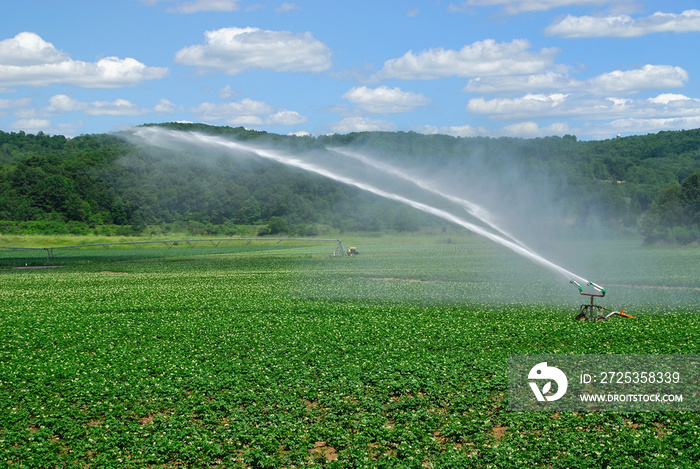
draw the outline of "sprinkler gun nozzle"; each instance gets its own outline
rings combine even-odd
[[[592,286],[592,287],[600,292],[604,295],[605,295],[606,291],[604,287],[601,286],[589,281],[587,285],[588,286]]]
[[[582,292],[583,290],[582,286],[577,282],[571,278],[570,283],[573,284],[578,287],[579,291]]]

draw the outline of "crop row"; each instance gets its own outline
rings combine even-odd
[[[57,269],[1,270],[0,315],[0,460],[12,467],[209,467],[282,467],[324,465],[331,467],[629,467],[633,466],[688,467],[700,459],[697,441],[700,419],[695,413],[512,413],[507,411],[507,355],[533,353],[699,353],[700,321],[691,290],[661,290],[678,294],[672,310],[661,309],[662,301],[637,304],[638,319],[589,324],[573,321],[580,298],[571,286],[507,255],[481,249],[437,252],[416,245],[387,256],[370,246],[357,258],[331,258],[307,248],[295,258],[287,248],[282,255],[216,252],[162,259],[81,263]]]

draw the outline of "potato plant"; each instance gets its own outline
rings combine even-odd
[[[600,283],[614,284],[605,302],[626,300],[636,319],[587,324],[573,320],[581,298],[567,282],[476,239],[466,239],[457,247],[430,240],[403,239],[398,245],[365,240],[360,257],[331,259],[323,246],[257,250],[182,251],[181,255],[105,259],[78,252],[61,269],[0,269],[0,461],[7,467],[488,467],[690,467],[700,459],[700,416],[690,412],[540,412],[516,413],[507,411],[507,355],[535,353],[580,353],[699,354],[698,264],[686,260],[697,252],[663,251],[655,286],[647,272],[605,271]],[[658,253],[627,246],[628,251],[653,260]]]

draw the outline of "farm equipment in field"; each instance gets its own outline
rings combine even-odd
[[[347,255],[350,256],[354,256],[359,254],[356,247],[349,247],[347,251]]]
[[[634,317],[624,313],[623,310],[617,311],[610,310],[594,303],[594,298],[601,298],[605,296],[606,292],[605,288],[592,282],[586,284],[594,289],[599,293],[588,293],[583,291],[583,287],[573,279],[569,282],[577,286],[581,295],[590,297],[590,302],[580,306],[579,314],[576,317],[577,320],[593,321],[600,320],[606,320],[613,316],[617,315],[628,318],[634,318]],[[605,310],[609,314],[604,314]]]

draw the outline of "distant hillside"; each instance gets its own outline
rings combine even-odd
[[[4,232],[118,230],[123,233],[143,231],[146,226],[174,229],[181,227],[199,233],[236,233],[239,225],[268,225],[271,231],[314,235],[318,226],[327,225],[343,230],[414,230],[437,221],[403,206],[306,172],[262,161],[242,161],[222,155],[205,159],[191,152],[144,149],[133,144],[122,134],[86,135],[70,139],[64,137],[0,132],[0,229]],[[421,168],[420,174],[472,194],[487,206],[497,199],[502,214],[517,213],[533,223],[542,223],[539,219],[564,220],[571,229],[594,227],[642,232],[649,241],[666,240],[684,243],[699,240],[700,129],[581,143],[573,136],[528,139],[506,138],[467,138],[399,132],[371,132],[315,137],[291,137],[237,128],[175,123],[162,125],[174,129],[196,131],[238,140],[272,144],[295,153],[336,146],[361,151],[403,169]]]

